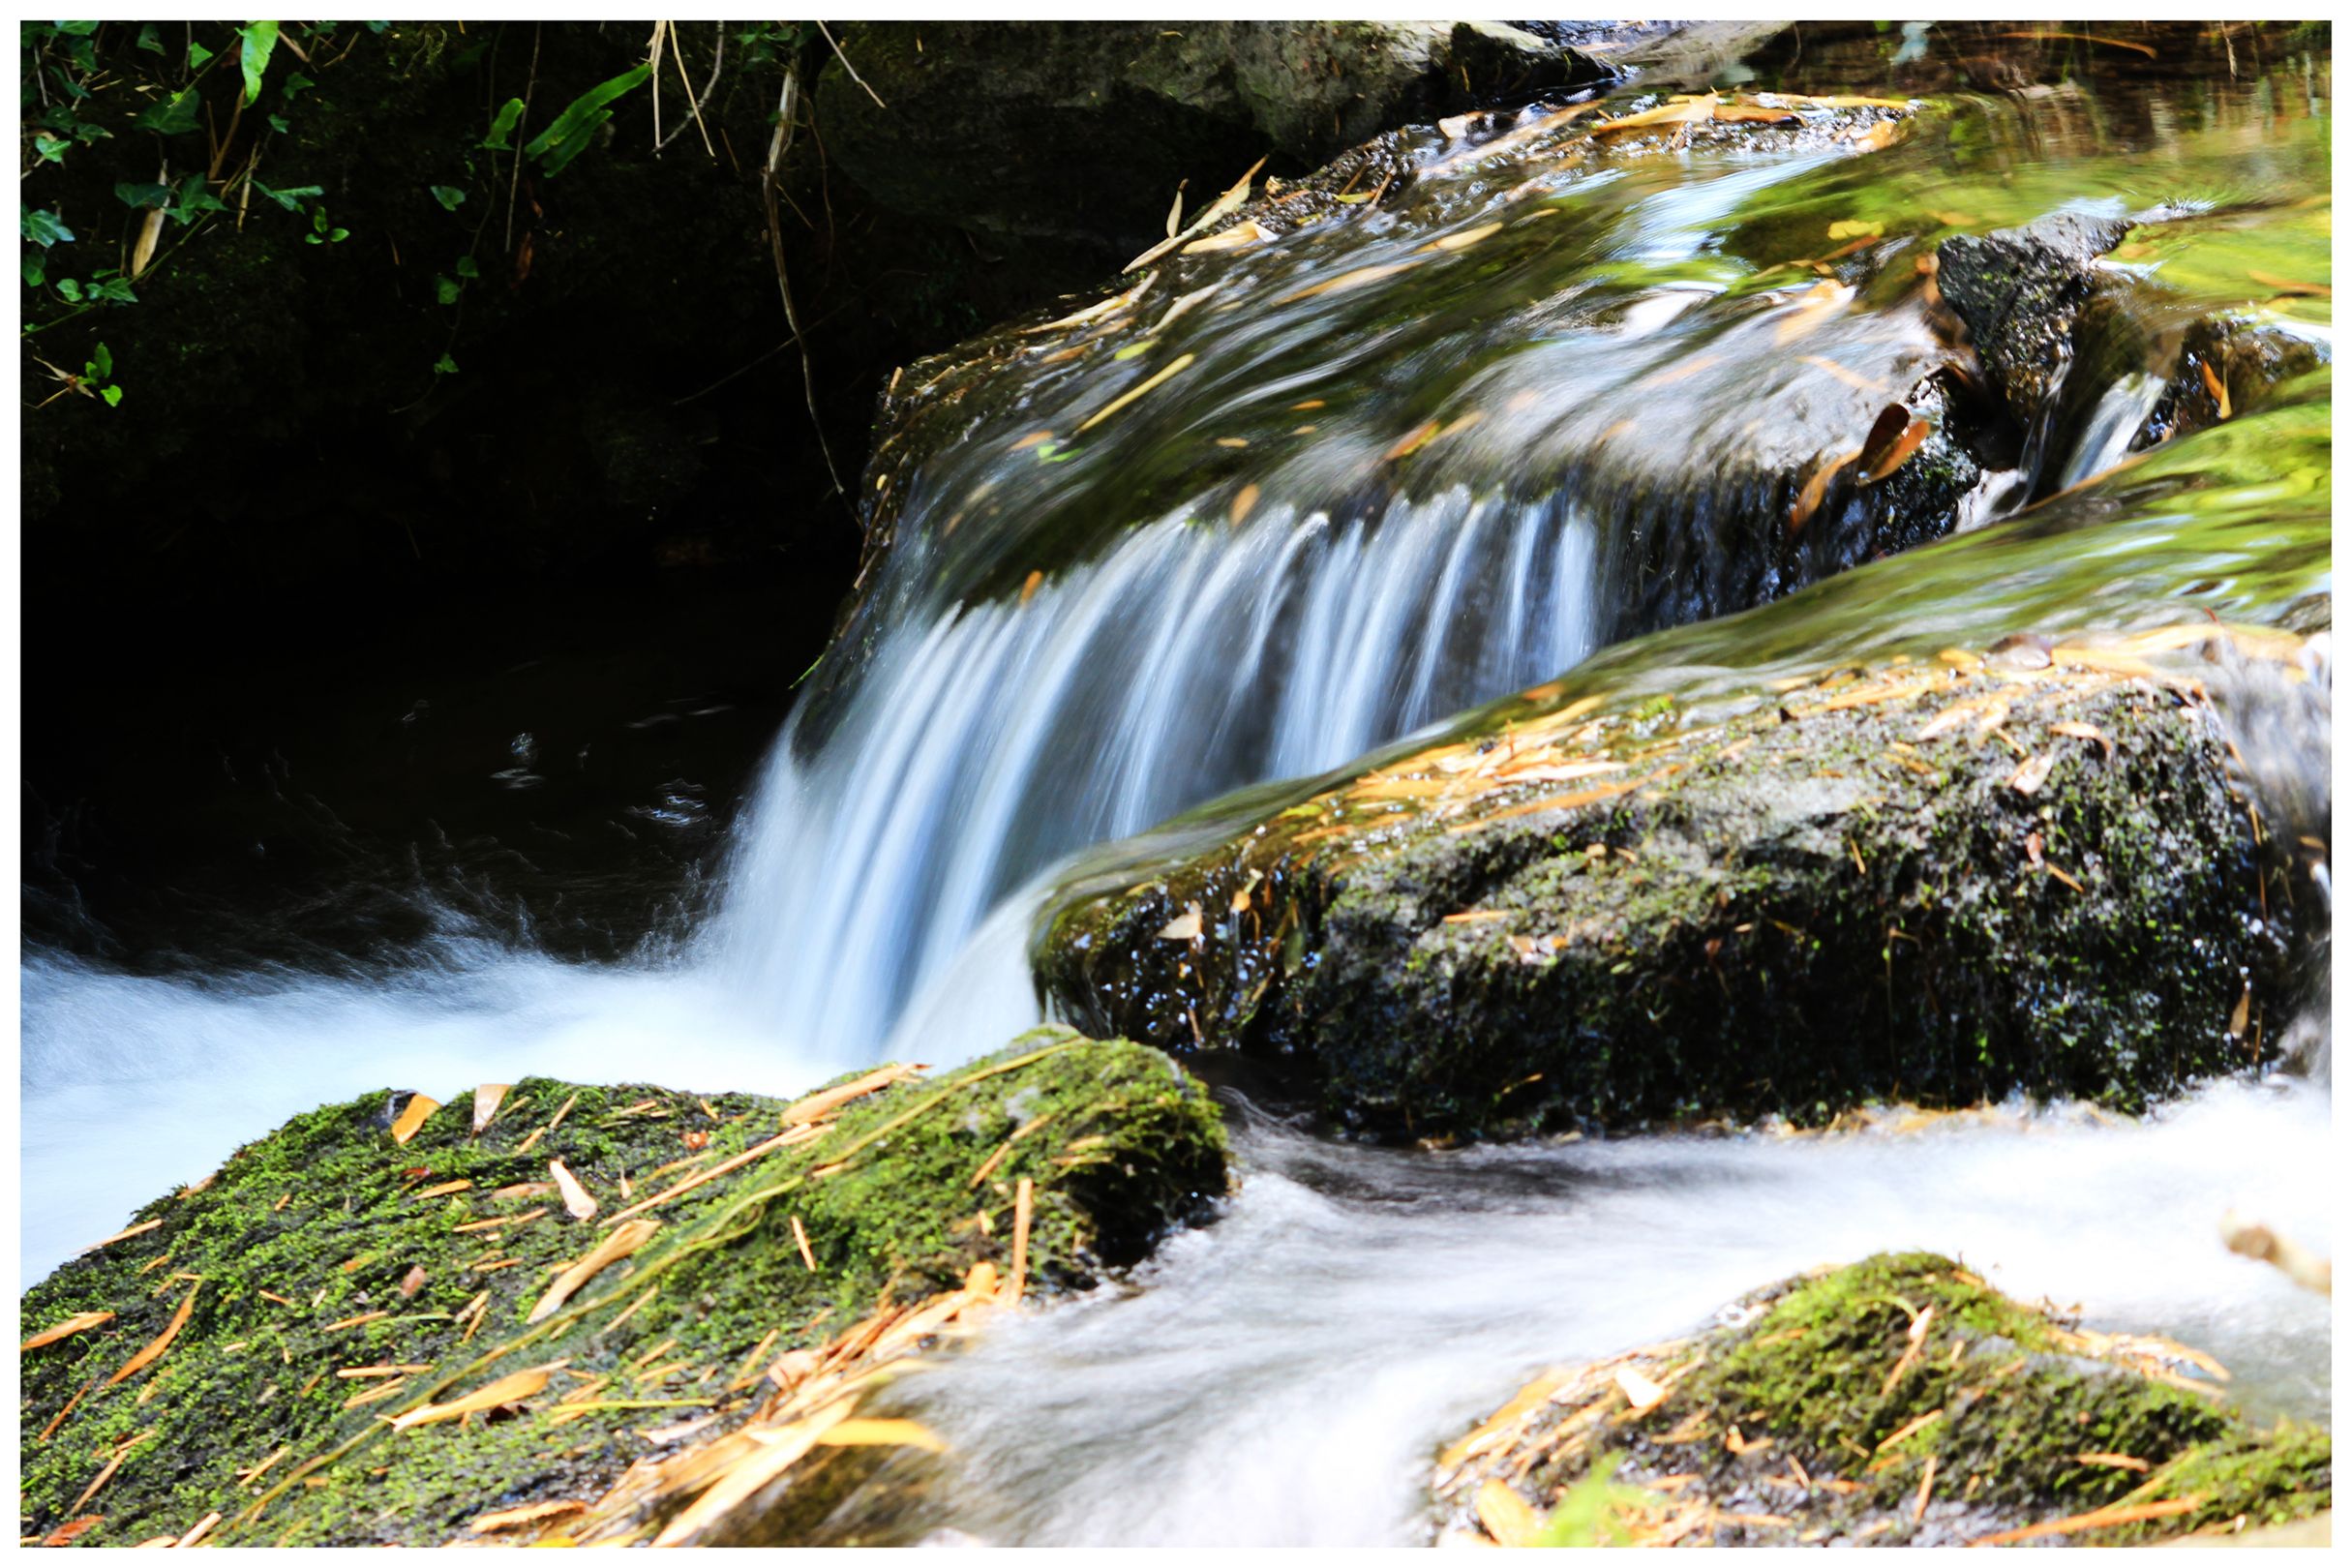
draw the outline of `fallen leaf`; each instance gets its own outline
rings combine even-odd
[[[1409,260],[1357,268],[1281,297],[1275,303],[1283,304],[1330,293],[1349,291],[1405,270],[1414,263]]]
[[[1639,1414],[1648,1411],[1664,1401],[1668,1391],[1654,1380],[1628,1366],[1615,1370],[1614,1381],[1625,1397],[1633,1412]]]
[[[2153,1467],[2149,1461],[2125,1454],[2101,1452],[2087,1452],[2074,1455],[2076,1462],[2089,1465],[2126,1469],[2140,1473],[2149,1472]]]
[[[2242,1039],[2245,1035],[2249,1018],[2250,1005],[2250,983],[2242,988],[2242,994],[2231,1012],[2227,1034],[2233,1039]]]
[[[2226,384],[2218,377],[2209,362],[2200,361],[2199,368],[2204,383],[2216,405],[2219,418],[2227,421],[2233,413]]]
[[[489,1533],[517,1528],[548,1519],[586,1511],[588,1503],[567,1500],[528,1505],[483,1515],[472,1521],[469,1527],[474,1533]]]
[[[457,1419],[472,1413],[484,1412],[535,1396],[545,1388],[553,1372],[562,1362],[513,1372],[456,1400],[444,1402],[425,1405],[390,1419],[390,1425],[395,1432]]]
[[[1186,244],[1181,248],[1184,254],[1209,254],[1238,249],[1273,239],[1277,235],[1255,220],[1248,220],[1215,234]]]
[[[890,1064],[843,1084],[809,1095],[795,1102],[782,1114],[780,1125],[788,1128],[817,1122],[848,1102],[887,1088],[922,1070],[921,1064]]]
[[[1260,496],[1260,487],[1254,483],[1247,483],[1237,492],[1229,507],[1229,525],[1237,527],[1250,515]]]
[[[920,1423],[902,1419],[857,1419],[841,1421],[817,1437],[820,1446],[898,1446],[913,1447],[935,1453],[946,1453],[947,1445]]]
[[[410,1098],[391,1128],[391,1136],[396,1145],[406,1145],[414,1135],[431,1114],[439,1108],[440,1102],[419,1093]]]
[[[1855,460],[1860,453],[1848,453],[1834,459],[1824,460],[1806,482],[1791,510],[1789,522],[1789,532],[1793,535],[1801,530],[1824,500],[1828,487],[1837,472]]]
[[[2025,1540],[2142,1522],[2194,1512],[2204,1501],[2200,1494],[2161,1501],[2126,1506],[2112,1506],[2059,1520],[1998,1532],[1971,1539],[1969,1546],[2004,1545]]]
[[[2102,746],[2106,759],[2111,761],[2117,749],[2112,739],[2096,726],[2076,721],[2062,721],[2050,724],[2049,729],[2054,734],[2096,741]]]
[[[1853,295],[1854,289],[1824,278],[1796,298],[1794,311],[1775,327],[1775,342],[1783,346],[1812,331],[1832,316],[1843,310]]]
[[[1721,122],[1783,123],[1796,121],[1799,117],[1790,109],[1764,106],[1759,104],[1727,103],[1715,105],[1711,118]]]
[[[1497,220],[1458,233],[1442,236],[1422,248],[1426,251],[1435,251],[1443,253],[1457,253],[1469,248],[1500,231],[1505,225]]]
[[[119,1384],[149,1366],[166,1352],[188,1320],[200,1286],[200,1282],[191,1287],[165,1330],[153,1341],[136,1354],[108,1378],[106,1386]]]
[[[1901,431],[1897,437],[1876,463],[1867,465],[1860,483],[1865,486],[1877,483],[1893,473],[1916,452],[1932,430],[1927,420],[1914,417]]]
[[[526,1319],[527,1324],[535,1323],[554,1313],[577,1291],[603,1269],[642,1249],[659,1228],[659,1221],[635,1218],[622,1223],[588,1255],[571,1265],[551,1284]]]
[[[477,1086],[474,1098],[471,1131],[477,1136],[489,1127],[495,1119],[501,1103],[513,1085],[486,1083]]]
[[[163,1223],[163,1220],[159,1218],[129,1226],[82,1250],[82,1255],[135,1236],[159,1228]]]
[[[2017,769],[2008,781],[2008,787],[2022,795],[2031,796],[2036,793],[2046,780],[2057,759],[2055,751],[2029,756]]]
[[[1197,356],[1189,352],[1179,356],[1159,372],[1112,401],[1081,423],[1076,429],[1081,433],[1108,418],[1164,382],[1190,366]],[[1033,579],[1042,576],[1033,573]],[[1033,589],[1025,588],[1025,594]]]
[[[2105,36],[2066,31],[2039,29],[2005,32],[2002,37],[2019,40],[2066,40],[2096,43],[2136,51],[2152,59],[2158,58],[2157,49],[2148,45]]]
[[[2305,294],[2319,297],[2332,297],[2332,289],[2329,286],[2288,279],[2259,270],[2248,268],[2247,275],[2251,280],[2287,294]]]
[[[1686,124],[1710,118],[1721,100],[1716,95],[1709,93],[1695,96],[1636,114],[1598,123],[1592,129],[1592,135],[1598,136],[1625,131],[1673,124]]]
[[[459,1179],[438,1184],[411,1194],[412,1198],[422,1200],[444,1196],[468,1190],[474,1185],[469,1179]]]
[[[1496,1542],[1506,1547],[1531,1547],[1541,1535],[1541,1521],[1532,1508],[1503,1481],[1489,1479],[1482,1484],[1475,1497],[1475,1507],[1480,1523]]]
[[[1884,225],[1876,221],[1858,220],[1846,220],[1829,224],[1825,236],[1833,241],[1856,238],[1878,238],[1884,235]]]
[[[1157,933],[1161,940],[1186,942],[1197,939],[1202,933],[1202,910],[1197,901],[1187,903],[1185,913],[1172,920]]]
[[[75,1519],[57,1528],[42,1540],[43,1547],[62,1547],[72,1542],[80,1535],[104,1522],[104,1516],[90,1515]],[[166,1537],[166,1541],[174,1541],[174,1537]],[[157,209],[156,216],[161,216],[161,209]]]
[[[117,1314],[110,1311],[90,1311],[74,1314],[55,1325],[35,1335],[20,1345],[20,1354],[58,1342],[113,1319]]]
[[[1855,131],[1845,138],[1863,151],[1883,151],[1902,138],[1903,127],[1900,121],[1886,120],[1875,122],[1867,128]]]
[[[1041,569],[1033,569],[1024,580],[1019,597],[1019,605],[1025,608],[1035,596],[1043,582],[1043,574]]]
[[[594,1218],[599,1210],[598,1202],[559,1160],[550,1161],[549,1171],[560,1194],[565,1209],[575,1220],[586,1221]]]

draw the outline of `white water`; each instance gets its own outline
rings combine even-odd
[[[2093,1327],[2165,1331],[2218,1355],[2251,1408],[2326,1418],[2330,1303],[2220,1248],[2216,1225],[2231,1205],[2299,1235],[2326,1237],[2335,1194],[2311,1175],[2328,1167],[2333,1141],[2324,1092],[2222,1086],[2147,1125],[2102,1127],[2063,1111],[1983,1127],[1801,1140],[1662,1138],[1436,1155],[1333,1148],[1254,1119],[1240,1131],[1245,1184],[1216,1224],[1174,1238],[1135,1282],[1006,1326],[904,1385],[900,1402],[950,1443],[949,1490],[923,1520],[997,1545],[1384,1545],[1427,1540],[1417,1510],[1432,1456],[1548,1364],[1600,1356],[1694,1329],[1745,1293],[1805,1268],[1913,1247],[1958,1256],[2009,1293],[2081,1308]]]
[[[872,1050],[911,997],[955,956],[988,911],[1020,884],[1081,847],[1139,831],[1189,806],[1245,783],[1320,771],[1424,724],[1558,674],[1591,649],[1597,574],[1595,530],[1568,506],[1479,499],[1458,487],[1420,504],[1398,499],[1379,520],[1344,526],[1276,503],[1237,533],[1173,517],[1140,528],[1098,563],[1039,588],[1030,600],[950,607],[932,620],[888,631],[848,715],[812,763],[800,759],[788,725],[729,871],[734,899],[711,939],[725,983],[795,1045]]]

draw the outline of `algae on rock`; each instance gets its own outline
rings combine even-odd
[[[1142,1255],[1164,1228],[1199,1218],[1226,1185],[1222,1124],[1205,1092],[1156,1051],[1048,1028],[939,1078],[871,1073],[840,1103],[612,1087],[526,1078],[478,1135],[469,1127],[470,1092],[420,1118],[415,1098],[373,1096],[311,1112],[234,1154],[215,1176],[146,1207],[134,1227],[36,1284],[22,1302],[28,1335],[99,1312],[114,1316],[23,1355],[21,1533],[40,1539],[83,1519],[82,1542],[123,1545],[184,1532],[216,1512],[219,1544],[433,1544],[461,1536],[484,1514],[595,1498],[649,1448],[638,1432],[713,1415],[696,1441],[722,1435],[749,1413],[766,1370],[777,1385],[880,1309],[956,1287],[981,1263],[1042,1291],[1075,1288]],[[532,1321],[554,1279],[624,1234],[637,1243]],[[467,1420],[391,1423],[534,1370]],[[577,1177],[602,1212],[574,1220],[551,1178],[551,1160]],[[168,1334],[160,1356],[119,1372]]]
[[[1542,1538],[1553,1503],[1599,1473],[1611,1474],[1610,1524],[1643,1545],[1951,1544],[2053,1538],[2110,1546],[2228,1523],[2279,1524],[2331,1507],[2333,1444],[2326,1431],[2289,1421],[2264,1432],[2221,1402],[2212,1359],[2157,1337],[2086,1333],[2003,1296],[1958,1263],[1926,1252],[1883,1255],[1776,1285],[1725,1315],[1731,1327],[1591,1364],[1545,1372],[1436,1460],[1436,1527],[1525,1545]]]
[[[1331,1114],[1371,1131],[1491,1135],[1580,1122],[1620,1127],[1659,1118],[1781,1113],[1811,1121],[1878,1096],[1956,1104],[2026,1091],[2084,1096],[2131,1109],[2198,1076],[2254,1065],[2276,1050],[2289,896],[2270,892],[2221,734],[2199,684],[2145,661],[2226,635],[2208,625],[2112,639],[1835,668],[1728,702],[1702,723],[1665,696],[1639,703],[1595,692],[1561,705],[1559,682],[1321,784],[1287,809],[1257,808],[1222,839],[1077,884],[1046,917],[1035,954],[1041,982],[1079,1024],[1178,1048],[1212,1044],[1287,1060]],[[2292,659],[2297,639],[2248,631],[2235,643],[2264,657]]]

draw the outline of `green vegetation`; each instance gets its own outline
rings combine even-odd
[[[1035,1188],[1024,1261],[1035,1290],[1074,1289],[1141,1255],[1164,1228],[1197,1216],[1225,1185],[1221,1125],[1206,1095],[1155,1051],[1043,1030],[957,1071],[890,1083],[844,1104],[820,1135],[789,1143],[643,1213],[660,1226],[641,1248],[533,1321],[550,1279],[610,1237],[626,1209],[778,1136],[781,1101],[527,1079],[505,1095],[486,1131],[471,1132],[469,1088],[396,1144],[390,1120],[407,1099],[377,1095],[311,1112],[234,1155],[213,1178],[142,1209],[133,1231],[37,1283],[22,1304],[28,1337],[92,1312],[114,1316],[23,1357],[21,1532],[42,1537],[81,1519],[90,1544],[132,1544],[222,1514],[221,1544],[435,1543],[496,1508],[595,1496],[646,1449],[634,1431],[713,1411],[723,1432],[749,1408],[759,1372],[781,1353],[825,1345],[885,1304],[915,1302],[956,1284],[982,1259],[1010,1274],[1018,1188]],[[564,1369],[517,1417],[391,1430],[384,1419],[554,1361]],[[596,1219],[571,1219],[549,1163],[558,1160],[603,1206]],[[129,1377],[108,1380],[170,1330],[167,1346]]]

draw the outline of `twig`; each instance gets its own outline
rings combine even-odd
[[[709,79],[698,99],[685,74],[681,51],[676,45],[674,25],[670,54],[682,85],[686,88],[693,121],[701,135],[708,155],[715,162],[715,150],[703,120],[702,107],[715,90],[723,58],[726,23],[717,21],[714,25],[715,38],[713,62]],[[678,127],[656,142],[655,150],[658,154],[681,134],[687,122],[682,117]]]
[[[859,74],[821,20],[817,22],[819,30],[843,65],[851,78],[873,99],[877,106],[887,109],[887,106]]]
[[[513,256],[512,227],[518,189],[520,169],[524,159],[523,134],[528,121],[529,107],[535,91],[536,70],[542,37],[542,25],[534,24],[533,51],[528,76],[523,109],[518,118],[512,134],[515,138],[503,248],[511,267]]]
[[[787,66],[781,90],[777,124],[772,136],[762,187],[772,255],[788,325],[799,344],[806,400],[823,457],[835,493],[848,498],[829,450],[818,410],[811,357],[789,286],[777,198],[783,160],[791,142],[799,91],[797,66]]]

